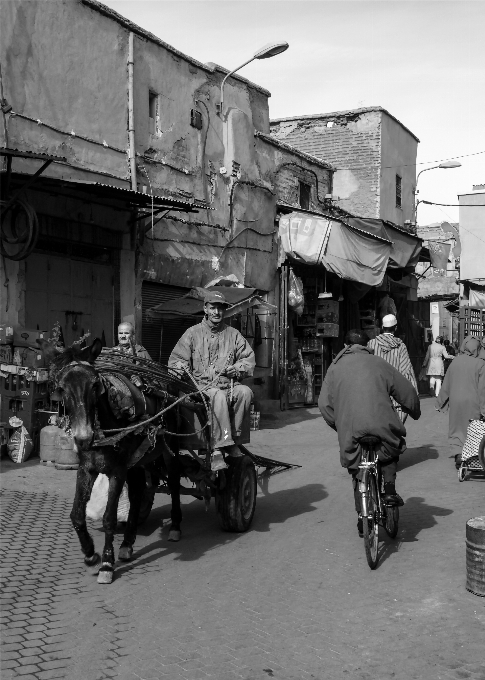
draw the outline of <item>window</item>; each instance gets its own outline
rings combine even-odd
[[[402,208],[402,177],[396,174],[396,207],[401,208]]]
[[[149,93],[149,134],[156,134],[156,128],[158,109],[158,95],[150,90]]]
[[[307,184],[303,182],[299,182],[299,206],[303,209],[309,210],[310,208],[311,189],[311,185]]]

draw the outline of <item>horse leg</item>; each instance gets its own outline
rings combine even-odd
[[[171,524],[168,539],[170,541],[176,542],[180,540],[181,536],[181,530],[182,514],[180,498],[180,489],[181,467],[178,457],[169,456],[169,460],[166,460],[168,471],[167,483],[171,494],[172,505],[171,508]]]
[[[99,554],[95,552],[94,543],[92,538],[88,531],[86,523],[86,506],[90,497],[93,486],[98,473],[89,471],[81,465],[78,469],[76,483],[76,490],[72,510],[70,515],[71,521],[79,539],[82,551],[84,555],[84,561],[87,566],[94,567],[100,562],[100,558]]]
[[[133,553],[133,546],[136,540],[138,519],[143,496],[143,492],[146,484],[145,471],[143,467],[135,467],[128,470],[127,475],[128,492],[130,507],[124,535],[124,539],[120,547],[118,558],[123,561],[130,561]]]
[[[109,485],[107,506],[103,518],[103,527],[105,534],[105,542],[102,557],[102,564],[97,579],[100,584],[108,584],[112,583],[114,575],[114,567],[115,561],[113,544],[114,534],[117,524],[117,516],[118,504],[125,480],[126,476],[126,472],[118,470],[109,476]]]

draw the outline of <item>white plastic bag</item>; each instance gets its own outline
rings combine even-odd
[[[109,478],[103,474],[99,474],[93,486],[90,499],[87,504],[86,511],[87,517],[93,520],[99,520],[103,518],[107,503],[109,486]],[[118,503],[117,518],[118,522],[127,522],[129,510],[128,488],[125,482]]]

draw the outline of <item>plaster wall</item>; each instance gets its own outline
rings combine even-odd
[[[402,226],[406,220],[413,221],[414,213],[414,193],[416,182],[416,173],[417,141],[413,136],[394,119],[383,112],[381,124],[381,159],[380,182],[380,212],[379,217]],[[402,191],[401,200],[402,207],[396,207],[396,175],[400,175]]]
[[[485,280],[485,190],[459,196],[459,230],[462,249],[460,261],[460,280],[481,279],[481,286]]]

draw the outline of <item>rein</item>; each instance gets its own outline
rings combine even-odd
[[[96,407],[95,420],[95,431],[99,438],[95,439],[93,445],[96,447],[115,444],[132,432],[139,430],[145,430],[147,425],[162,417],[166,413],[185,400],[197,395],[202,395],[205,390],[211,387],[219,379],[220,375],[219,373],[210,384],[202,388],[198,386],[196,381],[187,369],[185,370],[197,389],[176,399],[174,402],[163,408],[154,415],[140,422],[121,428],[103,429],[99,426],[98,413]],[[78,365],[88,365],[96,371],[96,382],[103,382],[103,375],[97,372],[93,365],[86,361],[71,361],[56,372],[55,378],[52,381],[56,390],[62,376],[68,368]],[[168,434],[174,436],[192,436],[200,433],[208,427],[210,419],[210,406],[206,423],[198,430],[192,433],[186,434],[174,433],[163,429],[163,434]],[[153,440],[161,426],[161,424],[152,428],[148,434]],[[205,407],[207,412],[207,405],[204,400]],[[165,399],[170,398],[167,393]],[[106,434],[114,436],[105,437]]]

